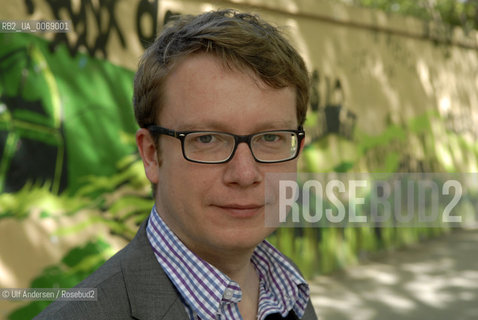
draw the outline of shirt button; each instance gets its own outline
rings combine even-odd
[[[229,288],[225,290],[224,294],[224,298],[228,300],[232,298],[233,297],[233,293],[231,289],[230,290]]]

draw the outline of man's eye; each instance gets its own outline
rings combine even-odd
[[[197,137],[197,140],[202,143],[210,143],[214,141],[214,139],[213,135],[202,135]]]
[[[278,136],[280,135],[274,134],[264,134],[263,136],[263,140],[267,142],[274,142],[278,141],[280,137]]]

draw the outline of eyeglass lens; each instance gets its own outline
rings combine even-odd
[[[187,158],[194,161],[213,162],[219,162],[227,160],[234,151],[235,143],[235,139],[233,135],[223,133],[211,132],[199,132],[188,134],[184,141],[184,153]],[[294,157],[297,151],[298,145],[297,135],[293,132],[281,131],[273,131],[256,134],[252,137],[250,144],[253,154],[258,161],[279,161],[288,159]]]

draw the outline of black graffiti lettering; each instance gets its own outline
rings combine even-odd
[[[312,112],[314,112],[324,108],[329,105],[343,105],[345,101],[345,95],[340,79],[336,78],[332,78],[329,76],[324,76],[324,81],[322,81],[318,70],[314,70],[311,75],[311,85],[310,89],[311,93],[310,102],[310,108]],[[326,96],[322,104],[321,97]],[[325,88],[319,86],[323,83],[325,86]]]
[[[94,56],[99,52],[103,57],[107,58],[107,46],[109,41],[114,33],[118,36],[121,46],[126,49],[126,42],[115,12],[119,0],[99,0],[96,7],[93,0],[78,1],[79,8],[77,10],[73,4],[73,0],[68,1],[58,0],[44,0],[51,10],[55,19],[58,20],[66,19],[71,21],[73,26],[72,28],[76,35],[76,40],[69,40],[66,33],[55,33],[53,41],[50,45],[50,49],[54,51],[58,45],[63,43],[67,45],[70,53],[74,55],[78,52],[80,48],[86,48],[90,56]],[[33,13],[35,9],[33,2],[30,0],[24,0],[29,13]],[[94,38],[93,44],[87,40],[91,38]],[[92,18],[92,23],[88,20]],[[95,26],[90,28],[90,25]]]
[[[343,105],[345,100],[345,97],[343,89],[341,83],[339,79],[336,79],[335,82],[333,89],[329,92],[328,101],[327,105]]]
[[[119,39],[122,47],[126,49],[126,43],[115,15],[115,7],[118,2],[117,0],[104,0],[100,2],[100,8],[95,14],[98,27],[100,34],[96,41],[95,48],[100,49],[104,52],[104,56],[106,57],[106,45],[112,33],[116,32]],[[109,19],[106,25],[103,24],[102,16],[102,12],[106,12]]]
[[[136,28],[139,39],[144,49],[145,48],[154,41],[157,32],[158,24],[158,19],[157,15],[158,9],[158,0],[152,1],[145,0],[141,0],[138,5],[136,17]],[[149,19],[147,18],[149,17],[151,21],[151,30],[143,30],[144,25],[142,21]]]
[[[317,112],[319,109],[320,100],[320,96],[318,88],[320,80],[319,78],[319,74],[317,70],[312,71],[311,79],[310,98],[310,107],[312,112]]]
[[[344,107],[345,97],[345,93],[340,79],[336,78],[335,79],[328,76],[324,76],[324,81],[322,82],[325,86],[324,94],[320,94],[320,86],[321,82],[318,70],[314,70],[311,75],[311,85],[310,112],[317,114],[317,121],[314,128],[308,129],[308,134],[311,138],[310,143],[331,134],[336,134],[351,140],[353,137],[354,128],[357,121],[357,115],[353,112]],[[321,104],[320,96],[325,96],[324,104]]]
[[[34,5],[32,0],[25,0],[25,6],[26,4],[28,14],[33,14],[34,10]]]
[[[166,11],[163,21],[163,25],[166,25],[168,22],[173,21],[179,18],[181,14],[176,12],[173,12],[169,10]]]

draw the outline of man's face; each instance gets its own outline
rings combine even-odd
[[[264,216],[265,208],[265,175],[269,172],[297,172],[297,160],[272,164],[259,163],[255,161],[247,144],[243,143],[239,144],[234,156],[229,162],[220,164],[203,164],[190,162],[183,158],[180,140],[164,135],[160,139],[160,165],[156,164],[147,173],[149,179],[157,185],[156,204],[159,214],[178,237],[192,250],[202,256],[235,250],[251,250],[273,230],[265,226]],[[246,135],[268,130],[289,129],[297,129],[296,106],[296,94],[293,88],[274,89],[264,84],[248,71],[243,72],[224,68],[220,61],[213,56],[205,54],[189,56],[176,65],[166,82],[164,103],[160,115],[159,125],[176,131],[199,130],[221,131],[242,135]]]

